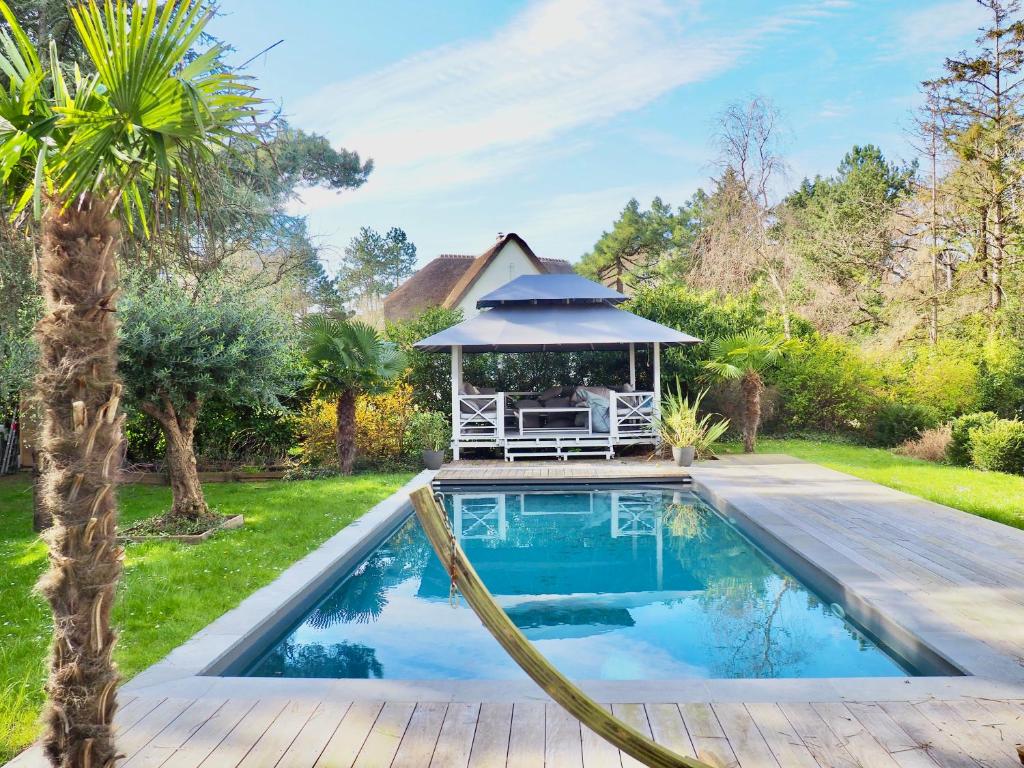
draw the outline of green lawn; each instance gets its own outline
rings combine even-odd
[[[243,529],[220,534],[198,546],[170,543],[130,544],[114,619],[121,632],[115,656],[126,679],[150,665],[295,562],[408,480],[407,473],[293,482],[212,484],[205,487],[209,503],[223,513],[246,515]],[[0,657],[0,766],[35,738],[50,625],[47,606],[30,591],[45,566],[45,546],[31,530],[31,490],[26,478],[0,478]],[[163,512],[169,507],[170,490],[162,487],[126,486],[120,491],[122,525]]]
[[[790,440],[758,439],[758,453],[785,453],[942,504],[1019,528],[1024,528],[1024,477],[994,472],[983,472],[975,469],[943,465],[896,455],[884,449],[811,440]],[[727,444],[720,452],[733,453],[741,451],[740,444]]]

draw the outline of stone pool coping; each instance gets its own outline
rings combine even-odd
[[[737,522],[759,529],[758,543],[772,554],[781,554],[788,564],[792,554],[835,582],[836,587],[870,619],[889,632],[901,633],[905,642],[924,644],[969,674],[964,676],[928,677],[767,679],[694,679],[643,681],[577,681],[590,695],[603,702],[753,702],[863,700],[908,700],[932,697],[981,696],[999,698],[1024,698],[1024,669],[1018,659],[1010,657],[921,609],[909,596],[828,544],[791,525],[781,508],[753,495],[748,482],[731,482],[727,466],[693,467],[691,488]],[[342,701],[452,701],[497,702],[544,700],[548,697],[530,680],[358,680],[221,677],[217,674],[260,645],[267,635],[284,629],[300,616],[311,596],[344,569],[356,564],[409,512],[408,493],[432,481],[436,472],[424,471],[261,589],[123,686],[126,693],[151,696],[286,698],[317,695]]]

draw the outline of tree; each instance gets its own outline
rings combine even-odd
[[[406,357],[407,368],[404,378],[412,388],[415,405],[427,411],[438,411],[450,415],[451,409],[451,379],[450,364],[446,356],[429,353],[414,347],[416,342],[459,323],[464,319],[462,309],[437,306],[428,308],[417,317],[406,320],[386,323],[385,336],[396,344]]]
[[[0,177],[5,205],[16,216],[29,207],[43,216],[39,277],[47,312],[36,328],[41,353],[37,386],[44,413],[45,503],[53,517],[50,568],[39,585],[54,611],[54,630],[43,743],[51,764],[112,766],[116,758],[112,727],[118,675],[111,658],[115,637],[109,617],[121,568],[122,551],[116,540],[117,509],[115,491],[122,417],[117,416],[122,392],[117,372],[115,303],[118,290],[117,255],[121,218],[145,230],[152,219],[146,211],[166,202],[174,189],[193,199],[201,192],[189,182],[194,162],[238,135],[238,126],[256,107],[248,85],[220,65],[217,47],[185,63],[184,58],[199,38],[208,17],[196,0],[139,3],[107,2],[103,10],[92,0],[71,7],[74,29],[95,74],[66,81],[54,51],[50,66],[44,67],[9,6],[0,0],[0,13],[8,25],[0,45]]]
[[[903,278],[904,253],[910,246],[909,237],[901,230],[900,207],[912,195],[917,164],[901,165],[887,161],[880,149],[872,145],[853,147],[842,159],[834,176],[805,181],[783,201],[781,218],[786,237],[795,253],[824,279],[835,285],[839,296],[846,297],[852,308],[839,324],[876,326],[885,322],[882,313],[884,306],[883,288],[891,277]]]
[[[379,299],[393,291],[401,282],[412,274],[416,261],[416,247],[401,228],[393,227],[383,235],[368,227],[363,227],[346,248],[344,261],[338,277],[339,286],[343,293],[353,299],[367,298]]]
[[[278,398],[293,389],[289,331],[271,304],[254,297],[251,293],[219,283],[205,284],[197,295],[169,278],[152,281],[131,280],[121,304],[120,365],[128,398],[159,424],[165,436],[167,465],[173,500],[167,527],[186,521],[204,522],[215,518],[206,504],[197,472],[193,441],[203,406],[212,401],[224,406],[261,405],[272,408],[279,407]]]
[[[763,373],[781,359],[791,344],[783,336],[775,336],[759,330],[752,330],[712,341],[709,348],[710,358],[704,365],[707,372],[713,378],[724,380],[739,380],[744,398],[744,419],[743,430],[744,452],[753,453],[756,446],[756,436],[761,417],[760,397],[764,389]]]
[[[591,251],[583,256],[577,267],[580,274],[605,283],[622,292],[628,288],[634,290],[653,278],[662,260],[686,251],[694,236],[695,230],[691,207],[687,206],[674,211],[670,205],[655,197],[649,210],[642,210],[635,198],[629,201],[610,231],[604,232]]]
[[[320,315],[310,315],[303,319],[301,327],[308,382],[313,393],[321,397],[336,399],[337,409],[335,440],[340,470],[344,474],[351,474],[355,456],[355,413],[357,396],[362,393],[376,393],[385,390],[405,369],[405,356],[394,343],[384,340],[372,326],[357,320],[339,320]]]
[[[1021,8],[1018,0],[977,0],[991,14],[991,23],[976,40],[980,50],[946,59],[944,76],[924,84],[934,92],[950,146],[961,161],[956,174],[963,204],[972,210],[976,232],[974,257],[988,291],[988,308],[995,311],[1002,306],[1006,291],[1005,272],[1016,265],[1016,258],[1010,248],[1013,232],[1020,224],[1017,201],[1022,159],[1021,144],[1024,53],[1024,22],[1015,19]]]
[[[719,116],[717,136],[721,174],[715,180],[715,189],[707,199],[699,233],[694,242],[692,265],[685,282],[695,287],[726,292],[744,291],[762,282],[775,298],[775,304],[783,319],[784,333],[791,336],[792,291],[797,271],[792,255],[774,232],[776,217],[770,194],[786,169],[779,149],[779,116],[774,106],[764,98],[756,97],[749,101],[730,104]]]

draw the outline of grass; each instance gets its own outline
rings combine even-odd
[[[1024,529],[1024,477],[996,472],[985,472],[970,468],[950,466],[897,455],[884,449],[804,439],[758,439],[758,453],[782,453],[817,463],[848,474],[1015,527]],[[721,453],[734,453],[742,451],[742,446],[738,444],[719,446]]]
[[[211,484],[204,487],[209,503],[224,515],[245,514],[245,528],[220,534],[197,546],[162,542],[129,545],[114,618],[121,634],[114,656],[126,679],[146,668],[292,564],[407,481],[409,474],[379,474],[306,481]],[[51,624],[47,605],[31,591],[46,563],[46,547],[31,530],[32,496],[28,480],[21,477],[0,479],[0,629],[0,766],[35,739]],[[146,486],[124,486],[120,492],[122,526],[160,514],[170,506],[170,488]]]

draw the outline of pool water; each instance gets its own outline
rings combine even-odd
[[[444,501],[460,544],[494,596],[521,630],[564,673],[574,679],[639,680],[690,678],[777,678],[903,676],[917,672],[885,651],[769,557],[701,499],[687,491],[635,488],[614,490],[478,491],[445,494]],[[525,679],[525,674],[512,662],[460,597],[454,609],[449,602],[450,580],[412,516],[349,574],[333,585],[304,617],[244,672],[249,676],[266,677],[434,679]]]

